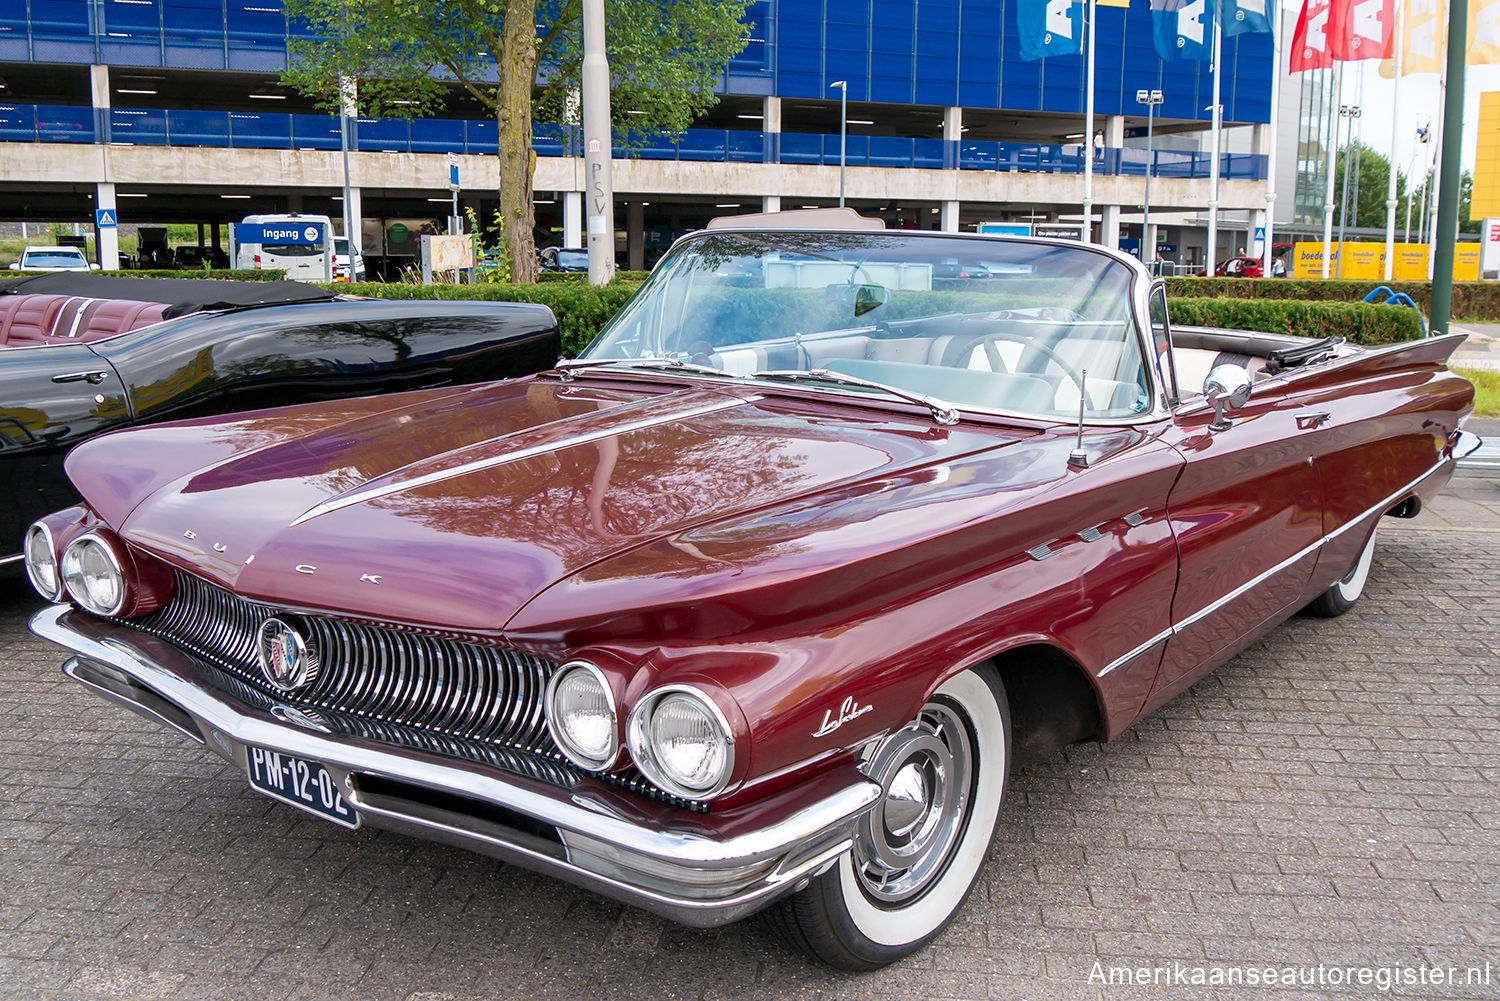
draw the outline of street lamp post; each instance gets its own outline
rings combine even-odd
[[[846,158],[847,120],[847,93],[848,85],[847,80],[841,80],[830,84],[830,88],[838,87],[841,91],[840,120],[840,155],[839,159],[840,171],[839,196],[839,207],[845,207],[845,180]]]
[[[1350,191],[1350,169],[1352,134],[1355,119],[1361,116],[1360,105],[1340,105],[1339,116],[1348,120],[1344,150],[1343,185],[1341,196],[1339,241],[1340,251],[1338,256],[1337,277],[1341,278],[1345,258],[1344,247]]]
[[[1147,247],[1149,232],[1149,216],[1151,181],[1154,170],[1154,156],[1152,148],[1154,109],[1164,101],[1163,93],[1160,89],[1142,90],[1137,91],[1136,98],[1137,102],[1146,106],[1148,111],[1147,156],[1145,191],[1143,203],[1143,222],[1141,238],[1141,259],[1150,266],[1154,259],[1148,253],[1154,253],[1154,246]]]

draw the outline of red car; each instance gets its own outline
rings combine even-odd
[[[1229,258],[1219,263],[1214,272],[1216,276],[1259,278],[1264,276],[1263,262],[1260,258],[1245,256]]]
[[[69,650],[67,675],[237,764],[254,789],[341,825],[389,828],[468,847],[701,927],[768,909],[789,941],[837,967],[869,969],[913,952],[951,921],[987,863],[1013,759],[1081,740],[1109,740],[1301,608],[1336,616],[1361,597],[1383,515],[1411,517],[1450,477],[1474,389],[1443,366],[1461,335],[1366,350],[1330,339],[1169,327],[1164,287],[1129,256],[1077,243],[930,233],[716,229],[683,238],[581,358],[525,379],[143,427],[81,444],[66,465],[86,504],[41,519],[25,540],[29,576],[52,604],[31,627]],[[949,261],[990,263],[985,283],[940,278]]]

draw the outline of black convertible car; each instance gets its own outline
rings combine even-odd
[[[523,303],[352,299],[295,282],[243,283],[195,280],[146,280],[60,274],[0,283],[0,565],[17,562],[25,528],[39,516],[77,500],[61,469],[65,453],[81,440],[122,427],[386,392],[484,381],[532,373],[555,363],[560,349],[554,316],[546,306]]]

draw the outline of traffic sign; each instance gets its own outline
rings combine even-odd
[[[118,219],[116,209],[100,208],[95,210],[95,226],[101,229],[118,228]]]
[[[458,156],[450,151],[447,155],[447,159],[449,178],[449,186],[452,191],[458,191],[460,187]]]
[[[285,245],[317,246],[324,244],[323,226],[294,223],[236,223],[235,228],[235,239],[238,244]]]
[[[1264,226],[1259,226],[1254,228],[1254,240],[1258,242],[1264,242],[1266,235],[1266,231]]]

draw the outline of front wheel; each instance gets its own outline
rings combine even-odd
[[[887,737],[871,758],[866,774],[881,784],[884,795],[859,826],[852,850],[805,889],[774,905],[767,913],[768,921],[786,940],[814,958],[846,970],[873,970],[910,954],[937,935],[953,919],[977,879],[997,827],[1010,761],[1010,718],[1003,686],[991,669],[965,671],[944,683],[923,707],[914,721]]]
[[[1336,582],[1307,607],[1310,612],[1323,617],[1336,617],[1348,611],[1360,597],[1365,587],[1373,560],[1376,532],[1372,529],[1366,544],[1348,575]]]

